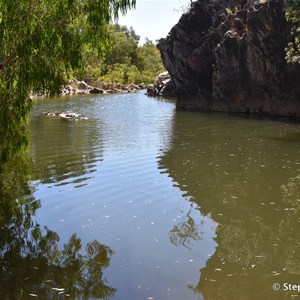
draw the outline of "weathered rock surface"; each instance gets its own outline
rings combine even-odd
[[[170,97],[174,97],[176,96],[175,91],[175,85],[169,73],[168,72],[164,72],[160,74],[159,74],[156,79],[154,83],[154,84],[148,86],[147,89],[147,93],[145,93],[149,96],[160,97],[158,96]]]
[[[105,90],[101,89],[95,87],[89,90],[90,95],[91,94],[101,94],[105,92],[103,91]]]
[[[218,111],[241,112],[290,116],[300,117],[300,65],[287,64],[285,60],[285,48],[291,38],[290,33],[290,27],[285,18],[285,9],[283,1],[279,0],[243,1],[199,0],[192,3],[190,9],[171,30],[167,38],[160,40],[158,46],[165,66],[172,78],[178,100],[177,106],[181,108],[197,108],[203,111]]]
[[[122,84],[117,84],[116,88],[115,86],[114,88],[111,84],[106,84],[104,83],[105,88],[101,88],[92,86],[88,84],[84,81],[80,81],[76,79],[72,79],[67,86],[63,87],[61,94],[64,95],[85,94],[97,94],[118,93],[127,93],[134,92],[138,90],[145,89],[145,85],[139,85],[131,84],[127,86]]]

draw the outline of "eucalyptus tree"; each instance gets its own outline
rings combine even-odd
[[[20,149],[26,144],[26,117],[31,105],[29,97],[30,93],[45,94],[51,96],[57,94],[64,83],[67,75],[72,69],[80,68],[82,59],[81,55],[84,44],[90,44],[100,53],[104,51],[110,41],[104,27],[113,19],[117,18],[120,13],[124,14],[129,9],[135,7],[135,0],[16,0],[12,1],[0,0],[0,130],[0,160],[5,161],[11,153]]]

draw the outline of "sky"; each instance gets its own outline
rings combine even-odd
[[[118,22],[121,25],[126,25],[128,28],[132,26],[137,34],[141,37],[140,39],[140,43],[144,43],[146,37],[154,42],[159,39],[166,37],[171,29],[178,21],[180,17],[183,14],[185,6],[186,8],[190,2],[190,0],[136,0],[136,9],[128,11],[125,16],[120,16]]]

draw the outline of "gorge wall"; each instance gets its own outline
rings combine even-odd
[[[286,21],[284,3],[280,0],[243,1],[239,0],[199,0],[192,3],[188,12],[184,14],[165,39],[160,40],[158,46],[165,66],[172,78],[178,100],[176,105],[180,108],[197,109],[204,111],[242,112],[300,117],[300,64],[287,64],[285,58],[285,48],[292,38],[290,34],[290,24]]]

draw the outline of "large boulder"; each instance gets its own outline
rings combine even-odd
[[[148,86],[146,95],[147,94],[149,96],[153,96],[158,97],[156,96],[172,97],[176,96],[175,93],[175,85],[169,73],[168,72],[164,72],[160,74],[159,74],[156,79],[154,83],[154,84]]]
[[[91,89],[93,89],[93,87],[89,85],[84,81],[80,81],[75,78],[69,82],[67,86],[63,87],[61,93],[63,95],[82,94],[88,94]]]
[[[104,90],[99,88],[93,87],[95,88],[93,88],[90,90],[89,91],[90,94],[103,94],[104,92]]]
[[[300,64],[290,65],[285,61],[285,48],[291,39],[290,26],[285,19],[285,7],[282,0],[241,1],[209,0],[205,1],[199,0],[192,3],[190,9],[171,30],[167,38],[160,40],[158,46],[165,66],[172,78],[178,100],[176,106],[184,108],[197,108],[204,111],[221,111],[266,113],[275,115],[300,116],[300,85],[298,84],[300,76]]]

